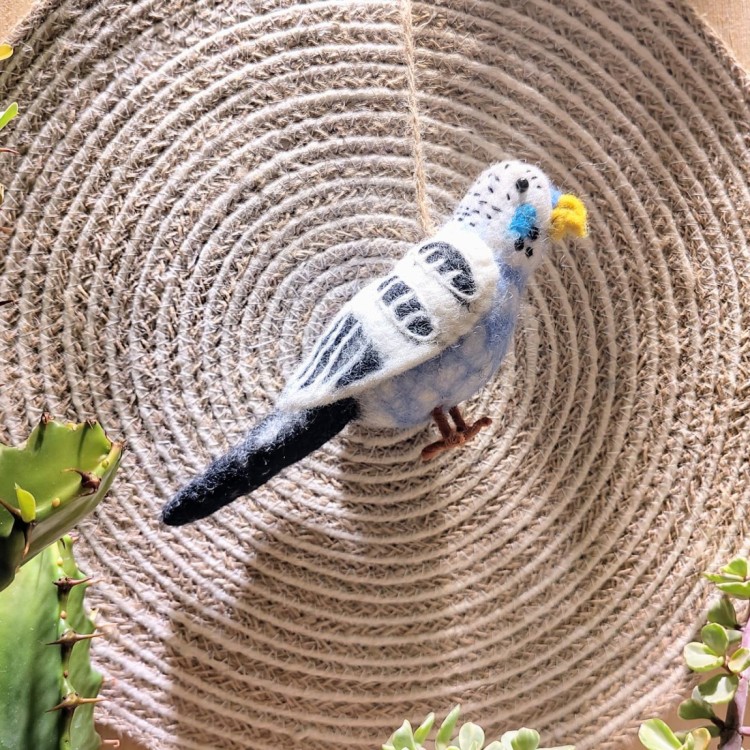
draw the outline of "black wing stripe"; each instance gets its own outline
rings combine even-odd
[[[419,300],[415,297],[411,297],[407,300],[397,305],[394,310],[397,319],[401,321],[409,315],[409,314],[423,311],[424,309]]]
[[[341,342],[358,323],[356,319],[353,315],[349,314],[343,318],[341,322],[321,341],[311,361],[313,362],[317,361],[312,372],[302,384],[301,388],[308,387],[321,373]],[[337,333],[332,342],[325,348],[327,342],[334,333]],[[304,377],[309,367],[300,375],[300,379]]]
[[[412,292],[412,289],[405,283],[396,277],[394,277],[394,281],[390,287],[383,293],[381,298],[386,305],[390,305],[394,301],[399,298]]]
[[[346,320],[346,318],[340,318],[334,322],[334,323],[322,339],[318,342],[316,347],[309,358],[306,366],[297,378],[300,380],[305,377],[316,363],[318,359],[324,351],[327,344],[331,337],[338,332],[343,324]]]
[[[407,328],[416,336],[423,338],[429,337],[433,332],[434,329],[429,319],[425,316],[417,316],[407,324]]]
[[[451,290],[458,299],[463,302],[466,298],[475,296],[477,292],[477,284],[470,266],[463,254],[456,247],[444,242],[433,242],[421,247],[418,253],[425,257],[426,262],[435,267],[436,271],[447,280]]]
[[[381,357],[379,353],[372,344],[369,344],[362,355],[353,365],[336,383],[336,388],[339,389],[347,386],[379,370],[383,365]]]
[[[356,359],[356,354],[365,347],[365,340],[361,326],[357,326],[353,331],[351,335],[340,348],[338,355],[327,372],[322,382],[326,383],[341,373],[349,364]]]

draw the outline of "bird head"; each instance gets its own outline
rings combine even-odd
[[[586,209],[581,200],[570,194],[562,194],[538,167],[519,161],[504,161],[488,168],[478,177],[456,209],[451,222],[479,235],[493,250],[497,259],[530,275],[547,254],[551,240],[561,240],[570,235],[581,237],[586,235]]]

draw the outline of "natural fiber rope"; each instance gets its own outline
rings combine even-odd
[[[0,246],[0,298],[17,302],[0,308],[0,433],[19,442],[43,409],[67,418],[97,417],[130,447],[111,498],[81,530],[83,560],[101,583],[90,595],[115,630],[95,651],[108,675],[106,718],[153,748],[377,747],[401,720],[446,711],[456,702],[492,733],[526,724],[541,729],[546,745],[574,741],[580,749],[617,746],[684,684],[678,657],[701,615],[707,591],[698,574],[743,546],[750,509],[750,212],[747,79],[683,3],[642,0],[354,0],[220,2],[216,0],[54,0],[38,10],[0,74],[0,103],[18,99],[23,114],[9,129],[21,157],[0,162],[7,195]],[[347,297],[444,217],[484,165],[510,155],[537,162],[563,187],[584,197],[590,210],[591,241],[558,249],[538,274],[510,355],[497,380],[467,406],[467,413],[493,417],[493,427],[468,448],[428,465],[417,460],[430,431],[401,435],[352,430],[209,522],[177,531],[158,528],[157,513],[164,499],[268,409],[296,361]]]
[[[425,236],[431,236],[435,230],[435,226],[431,218],[428,202],[426,173],[419,115],[419,107],[417,95],[416,66],[416,59],[413,34],[412,5],[411,0],[401,0],[401,10],[403,29],[404,49],[407,68],[410,120],[413,138],[414,173],[416,200],[422,229]]]

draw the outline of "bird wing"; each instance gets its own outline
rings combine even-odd
[[[476,234],[448,226],[439,231],[435,236],[408,251],[387,276],[375,280],[363,288],[343,307],[291,378],[280,399],[281,408],[292,410],[312,408],[353,396],[432,358],[470,332],[491,307],[497,286],[498,270],[491,249]]]

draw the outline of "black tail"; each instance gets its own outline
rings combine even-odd
[[[294,413],[274,411],[248,433],[243,442],[213,462],[202,475],[195,478],[178,492],[163,508],[161,518],[167,525],[178,526],[206,517],[241,496],[248,494],[265,483],[284,468],[302,459],[341,431],[347,424],[358,416],[359,410],[355,400],[348,398],[329,405]]]

